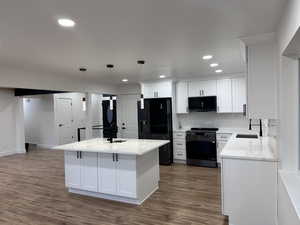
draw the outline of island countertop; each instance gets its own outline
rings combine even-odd
[[[156,149],[164,145],[169,143],[171,141],[165,140],[160,140],[138,139],[116,139],[119,140],[125,140],[125,142],[119,143],[109,143],[106,138],[97,138],[78,142],[72,143],[64,145],[57,146],[53,148],[54,150],[69,151],[95,152],[104,153],[111,153],[131,155],[142,155],[146,153]]]

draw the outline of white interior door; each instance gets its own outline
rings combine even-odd
[[[56,101],[56,112],[57,122],[59,137],[59,144],[65,144],[72,143],[73,141],[74,135],[72,131],[73,118],[72,111],[72,99],[68,98],[58,98]]]
[[[122,138],[138,138],[138,122],[137,107],[137,103],[139,96],[137,95],[119,95],[118,98],[117,110],[118,126],[119,130],[118,131],[118,136]]]

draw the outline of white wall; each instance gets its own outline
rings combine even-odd
[[[53,95],[41,95],[28,98],[24,98],[24,110],[25,132],[25,139],[27,143],[49,146],[49,147],[54,145],[57,143],[55,134],[54,111],[54,102]]]
[[[283,56],[281,59],[280,87],[280,105],[279,109],[280,117],[279,144],[279,151],[281,162],[281,169],[288,170],[298,170],[299,154],[299,129],[298,131],[299,123],[299,84],[298,65],[298,61]]]
[[[141,92],[141,85],[139,84],[122,84],[117,87],[117,92],[115,93],[119,95],[122,94],[139,94],[140,96]]]
[[[281,21],[278,27],[278,32],[279,50],[280,54],[282,54],[289,44],[296,33],[300,26],[300,1],[298,0],[288,0],[282,16]]]
[[[94,126],[99,125],[103,125],[102,110],[102,94],[91,94],[91,118],[91,125]],[[92,132],[92,137],[102,137],[103,130],[99,130],[93,129]]]
[[[289,197],[289,195],[286,188],[281,176],[279,176],[278,183],[278,225],[300,225],[300,221],[293,205]]]
[[[57,116],[57,106],[56,101],[60,98],[67,98],[72,99],[72,115],[73,121],[72,130],[73,142],[77,141],[77,128],[83,127],[87,127],[87,118],[88,116],[87,111],[83,111],[82,104],[82,99],[88,96],[84,93],[60,93],[62,94],[41,95],[31,96],[24,99],[25,134],[26,142],[39,145],[43,147],[51,147],[59,144]],[[91,94],[92,98],[91,109],[91,126],[96,125],[102,125],[102,94]],[[93,137],[99,137],[102,131],[93,130]],[[86,131],[82,129],[81,134],[81,140],[84,140]]]
[[[55,74],[43,71],[32,71],[25,68],[14,69],[6,67],[1,65],[0,72],[0,81],[1,87],[16,88],[29,88],[36,89],[57,90],[79,92],[94,92],[114,94],[117,90],[116,86],[102,83],[97,80],[89,80],[73,75]]]
[[[8,155],[18,153],[25,153],[24,131],[24,127],[22,123],[23,122],[22,105],[22,99],[14,96],[14,91],[10,89],[0,89],[0,122],[1,126],[0,133],[1,138],[0,147],[0,156]]]

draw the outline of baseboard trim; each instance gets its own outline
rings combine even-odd
[[[137,205],[140,205],[147,199],[155,192],[158,190],[158,186],[156,186],[153,191],[150,192],[144,199],[130,198],[125,197],[106,194],[95,192],[87,191],[71,188],[70,188],[67,190],[71,193],[77,194],[84,195],[92,197],[101,198],[108,200],[116,201],[126,203]]]
[[[174,163],[182,164],[186,164],[186,160],[184,160],[174,159],[174,161],[173,159]]]
[[[25,149],[24,152],[20,152],[16,150],[12,150],[14,151],[5,151],[1,152],[0,150],[0,157],[2,157],[18,154],[24,154],[25,153]]]
[[[51,145],[41,144],[37,144],[37,148],[44,149],[53,149],[51,148],[55,147],[55,145]]]

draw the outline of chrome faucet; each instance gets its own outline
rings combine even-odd
[[[259,134],[261,138],[263,136],[262,127],[262,119],[259,119],[259,124],[252,124],[252,119],[249,119],[249,130],[252,130],[252,126],[259,126],[260,128]]]

